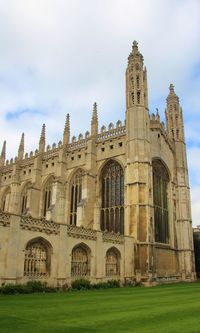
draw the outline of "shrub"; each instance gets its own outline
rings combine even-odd
[[[2,285],[2,287],[0,289],[0,293],[3,294],[7,294],[11,295],[16,294],[28,294],[36,292],[53,292],[57,291],[57,289],[53,287],[48,287],[46,283],[47,282],[35,281],[29,281],[25,284],[8,284]]]
[[[102,289],[115,288],[119,288],[120,286],[120,281],[116,280],[109,280],[106,282],[100,282],[96,284],[94,284],[93,283],[92,288],[97,289]]]
[[[72,282],[71,287],[72,285],[72,289],[81,290],[91,289],[91,284],[89,280],[82,278],[77,280],[76,280]]]

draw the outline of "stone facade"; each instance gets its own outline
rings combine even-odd
[[[38,150],[24,155],[24,133],[22,136],[17,157],[6,162],[6,141],[3,145],[0,162],[0,282],[24,282],[30,279],[42,279],[53,285],[60,286],[80,277],[87,277],[93,282],[111,279],[119,279],[123,281],[141,281],[145,283],[190,280],[195,279],[190,196],[182,111],[172,83],[167,99],[166,116],[166,125],[160,121],[159,113],[150,115],[148,105],[147,71],[136,41],[128,58],[126,74],[126,118],[124,123],[118,121],[115,127],[111,122],[107,129],[104,125],[99,129],[96,103],[94,104],[91,125],[91,131],[70,140],[70,120],[67,114],[62,142],[46,147],[45,136],[45,125],[43,125]]]

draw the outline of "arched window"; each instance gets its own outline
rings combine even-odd
[[[131,93],[132,104],[134,104],[134,92]]]
[[[137,85],[137,89],[141,88],[140,87],[140,79],[138,74],[136,78]]]
[[[72,252],[71,269],[71,276],[83,277],[86,276],[90,275],[90,269],[89,264],[88,251],[82,246],[77,246],[79,247],[75,247]]]
[[[168,194],[169,176],[167,171],[166,168],[161,161],[157,160],[156,160],[154,161],[153,162],[153,182],[154,210],[155,232],[155,240],[156,242],[165,243],[169,243],[169,222],[168,199]]]
[[[122,168],[118,162],[114,161],[109,161],[105,166],[102,171],[101,177],[102,189],[102,195],[101,218],[101,230],[113,231],[117,233],[124,234],[124,174]]]
[[[75,225],[76,225],[77,221],[77,207],[80,202],[81,202],[82,196],[82,184],[83,170],[79,170],[75,175],[72,181],[71,189],[71,193],[70,212],[70,224]]]
[[[36,241],[28,244],[25,250],[24,272],[24,276],[35,278],[45,277],[49,274],[49,270],[50,264],[48,254],[48,249],[47,245],[40,241]]]
[[[120,275],[120,255],[116,249],[112,248],[113,249],[108,250],[106,254],[106,276],[113,276]]]
[[[137,104],[140,104],[140,92],[138,90],[137,95]]]
[[[45,185],[44,190],[43,201],[44,199],[43,204],[43,214],[45,218],[47,213],[47,212],[50,207],[51,207],[52,201],[52,196],[53,182],[53,178],[50,178]]]
[[[30,184],[27,184],[24,188],[21,195],[21,214],[24,215],[27,213],[28,196],[28,193],[30,189]]]
[[[2,197],[1,204],[1,209],[3,212],[7,212],[9,211],[9,207],[10,199],[11,192],[10,188],[7,188],[4,193]]]

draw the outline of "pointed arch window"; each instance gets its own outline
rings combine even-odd
[[[8,212],[9,210],[10,198],[11,192],[10,188],[7,188],[4,193],[2,197],[1,204],[1,210],[4,212]]]
[[[88,251],[82,246],[76,246],[72,251],[71,270],[71,276],[81,277],[88,276],[90,273],[89,258]]]
[[[137,85],[137,89],[141,88],[140,87],[140,79],[138,74],[136,78]]]
[[[168,173],[165,167],[161,161],[157,160],[153,161],[153,185],[154,207],[154,211],[155,233],[155,241],[161,243],[169,243],[169,216],[168,199],[169,177]]]
[[[102,191],[101,219],[101,230],[113,231],[117,233],[124,234],[124,173],[122,168],[118,162],[114,161],[109,161],[105,166],[102,171],[101,177]]]
[[[106,276],[119,276],[120,274],[120,256],[118,252],[118,251],[113,248],[109,250],[108,250],[106,254]]]
[[[140,104],[140,91],[138,91],[137,94],[137,104]]]
[[[43,201],[44,199],[43,214],[45,218],[47,214],[47,212],[50,208],[52,203],[52,196],[53,184],[53,180],[51,177],[46,184],[44,188],[44,196]]]
[[[27,213],[28,199],[28,195],[30,188],[30,184],[27,184],[24,188],[21,195],[21,214],[24,215]]]
[[[45,277],[49,274],[50,260],[49,253],[47,245],[42,242],[38,241],[35,241],[34,243],[28,244],[25,250],[24,271],[24,276],[32,278],[38,278]]]
[[[71,193],[70,212],[70,224],[75,225],[77,224],[77,209],[78,205],[81,201],[82,197],[82,184],[83,174],[83,170],[79,170],[74,177],[72,181],[71,189]]]

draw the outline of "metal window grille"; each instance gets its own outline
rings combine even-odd
[[[24,272],[24,276],[35,278],[38,278],[47,276],[48,270],[48,257],[47,250],[46,246],[38,242],[28,246],[27,247],[25,251]]]
[[[71,275],[74,276],[78,276],[82,277],[87,276],[90,274],[89,264],[88,255],[87,251],[84,248],[80,247],[76,247],[72,252],[71,271]]]
[[[120,275],[120,266],[119,255],[113,250],[111,250],[107,252],[106,257],[106,276],[113,276]]]

